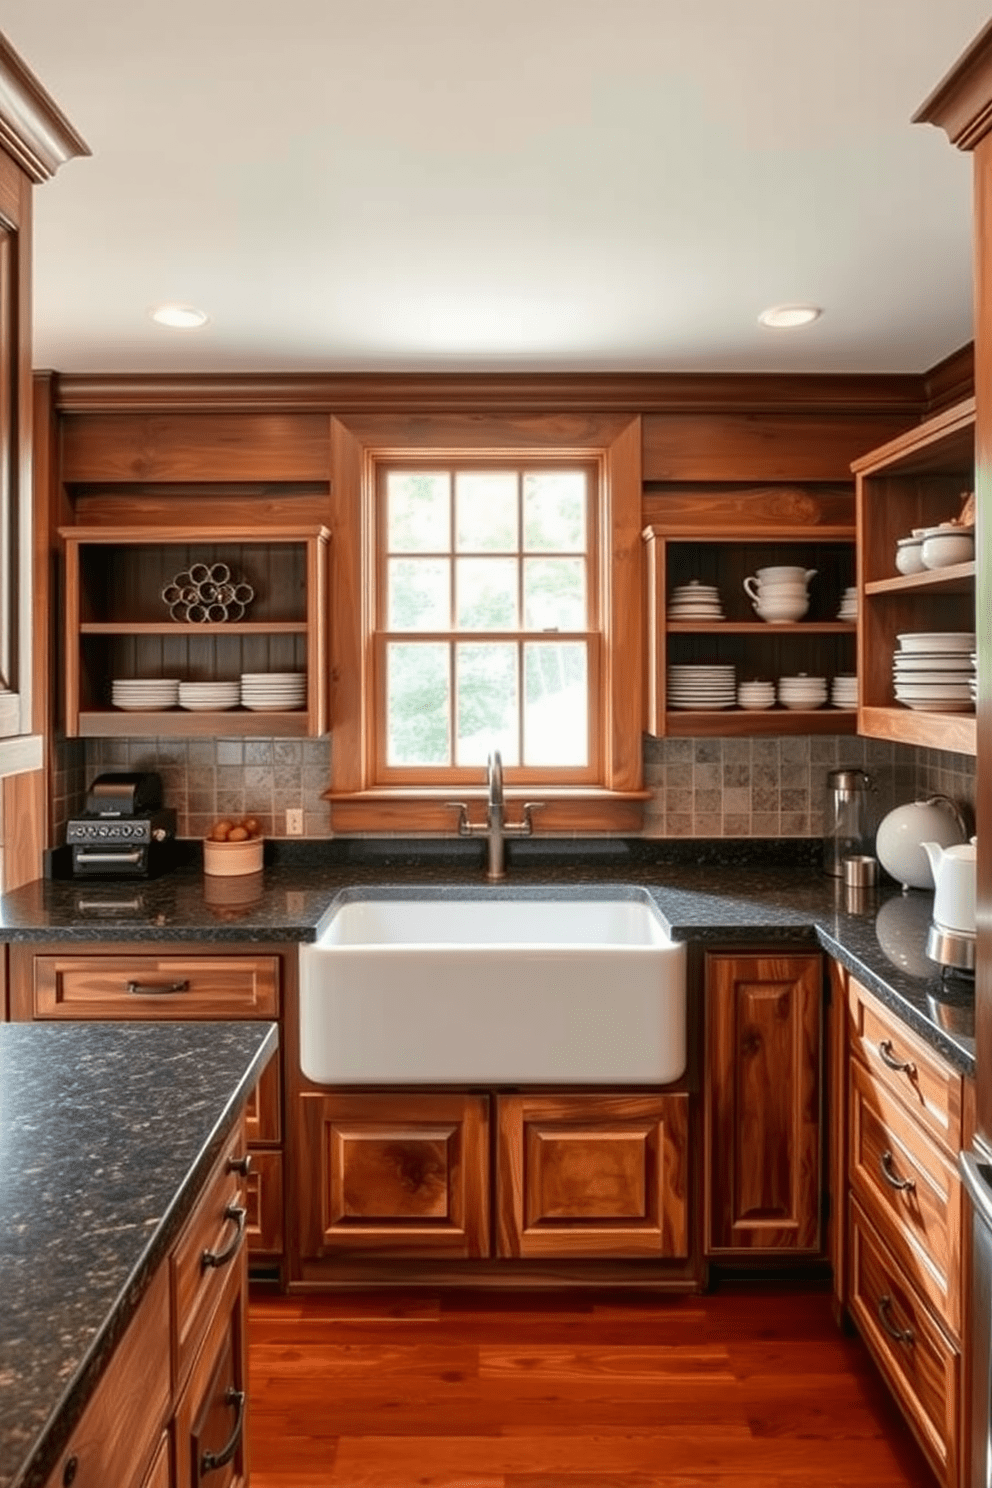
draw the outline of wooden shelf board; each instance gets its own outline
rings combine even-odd
[[[855,635],[857,627],[854,623],[833,621],[821,622],[794,622],[776,623],[759,621],[736,622],[732,621],[712,622],[679,621],[666,623],[666,632],[670,634],[692,634],[768,636],[775,639],[792,634],[834,634]]]
[[[226,544],[239,547],[285,542],[303,544],[311,539],[328,540],[331,532],[326,526],[293,526],[274,524],[270,526],[260,526],[247,533],[243,527],[208,526],[192,528],[180,534],[174,526],[150,525],[146,527],[117,527],[63,526],[58,529],[60,537],[71,543],[103,545],[140,545],[181,548],[200,547],[210,544]]]
[[[778,708],[763,710],[728,709],[716,711],[668,711],[665,715],[665,731],[668,736],[677,737],[705,736],[709,737],[790,734],[852,734],[856,732],[857,711],[825,707],[818,710],[793,710]]]
[[[680,527],[668,523],[664,525],[653,523],[642,528],[642,536],[645,540],[661,538],[673,544],[697,543],[716,544],[739,547],[743,544],[756,544],[794,543],[806,545],[833,544],[856,541],[856,525],[781,527],[754,527],[743,538],[739,527],[713,525],[703,529],[688,526]]]
[[[193,636],[230,634],[247,635],[274,635],[305,634],[308,628],[306,621],[194,623],[167,621],[160,622],[86,622],[79,625],[79,633],[90,635],[182,635]]]
[[[310,733],[308,712],[304,710],[291,712],[258,712],[234,710],[219,712],[181,710],[156,712],[107,710],[80,712],[78,720],[78,737],[238,737],[307,737]]]
[[[898,594],[910,592],[967,593],[972,591],[976,577],[976,563],[972,562],[951,565],[942,569],[869,581],[865,585],[865,594],[870,595]]]
[[[859,732],[865,736],[973,755],[977,753],[977,727],[975,714],[965,713],[927,713],[896,706],[884,707],[867,706],[861,709],[859,717]]]

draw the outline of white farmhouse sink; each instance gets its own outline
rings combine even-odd
[[[463,899],[448,897],[415,899],[357,899],[342,904],[317,942],[300,948],[300,1054],[303,1073],[317,1083],[668,1083],[682,1076],[686,1061],[686,947],[670,940],[654,907],[645,899]]]

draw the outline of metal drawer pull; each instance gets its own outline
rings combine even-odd
[[[188,991],[190,983],[187,979],[169,984],[145,984],[135,981],[126,982],[126,991],[133,995],[167,995]]]
[[[239,1446],[243,1432],[245,1420],[246,1392],[232,1386],[226,1391],[224,1399],[226,1405],[235,1407],[236,1419],[232,1433],[227,1443],[219,1453],[204,1452],[200,1459],[198,1476],[201,1480],[206,1474],[224,1466],[232,1460]]]
[[[232,1204],[225,1209],[225,1218],[234,1222],[236,1226],[236,1231],[231,1241],[225,1249],[217,1252],[206,1250],[202,1253],[201,1262],[202,1269],[217,1268],[227,1264],[238,1251],[246,1229],[247,1211],[244,1207]]]
[[[915,1064],[909,1061],[902,1061],[893,1056],[891,1039],[884,1039],[878,1043],[878,1051],[883,1062],[891,1070],[905,1073],[913,1079],[917,1073]]]
[[[252,1158],[250,1153],[238,1158],[233,1157],[228,1160],[227,1167],[228,1172],[235,1172],[245,1177],[249,1176],[252,1170]]]
[[[900,1178],[892,1171],[893,1157],[891,1151],[887,1150],[880,1155],[880,1166],[883,1177],[888,1184],[895,1189],[903,1191],[914,1191],[916,1186],[915,1180],[908,1178]]]
[[[915,1334],[913,1329],[909,1328],[901,1329],[889,1319],[888,1313],[892,1305],[892,1297],[888,1294],[884,1294],[879,1298],[877,1308],[880,1322],[884,1330],[894,1341],[910,1345],[915,1344]]]

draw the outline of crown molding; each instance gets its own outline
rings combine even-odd
[[[765,413],[820,410],[826,413],[876,414],[880,412],[905,412],[908,418],[925,414],[928,401],[923,377],[913,374],[641,374],[637,373],[501,374],[206,374],[57,374],[52,375],[56,411],[65,414],[128,412],[323,412],[339,415],[362,413],[626,413],[720,412]]]
[[[913,123],[930,123],[944,130],[952,144],[964,151],[972,151],[992,127],[992,21],[989,21],[912,117]]]
[[[927,370],[923,380],[926,396],[928,417],[973,396],[975,392],[975,361],[974,344],[970,342]]]
[[[5,38],[0,34],[0,145],[36,185],[53,177],[58,168],[72,158],[89,155],[89,148]]]

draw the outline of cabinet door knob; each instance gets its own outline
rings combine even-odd
[[[247,1211],[244,1207],[232,1204],[225,1209],[225,1218],[234,1222],[236,1229],[231,1241],[222,1251],[203,1250],[201,1260],[201,1269],[221,1267],[229,1262],[238,1251],[246,1229]]]
[[[250,1153],[247,1153],[239,1158],[233,1157],[228,1160],[227,1167],[228,1172],[235,1172],[245,1177],[250,1175],[252,1168],[252,1158]]]

